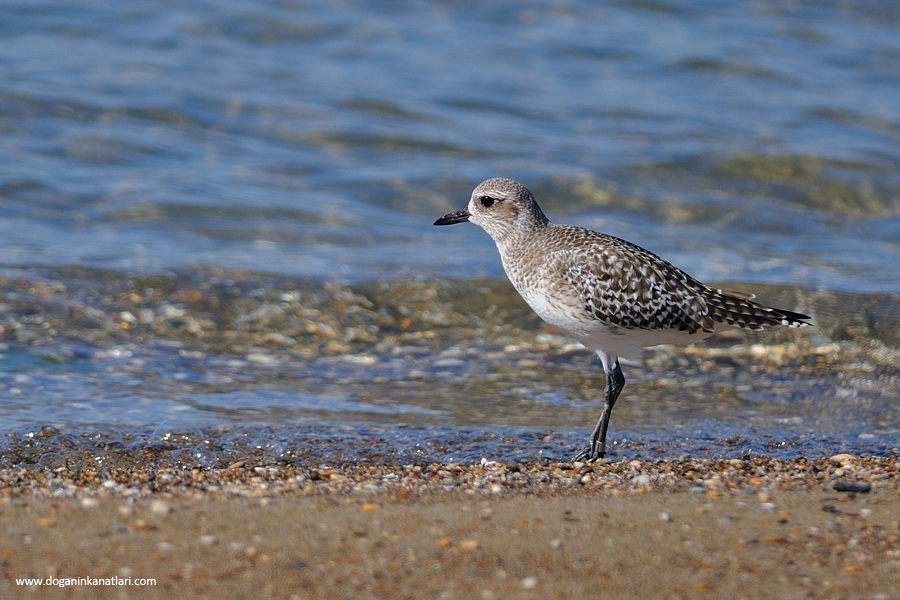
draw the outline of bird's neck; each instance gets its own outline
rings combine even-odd
[[[502,256],[506,256],[525,251],[532,243],[536,238],[540,237],[539,232],[550,224],[549,220],[542,213],[538,211],[538,213],[530,215],[527,222],[518,222],[515,227],[509,228],[500,235],[493,237]]]

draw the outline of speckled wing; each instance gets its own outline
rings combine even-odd
[[[570,228],[567,234],[582,238],[575,248],[561,249],[554,253],[551,262],[583,303],[584,310],[599,321],[625,329],[658,330],[672,330],[688,333],[712,333],[719,330],[735,327],[757,330],[769,325],[803,326],[805,315],[769,308],[751,301],[752,295],[712,289],[656,255],[624,240],[578,228]]]
[[[711,290],[682,271],[646,250],[617,238],[594,233],[589,244],[580,244],[575,248],[556,252],[552,258],[557,270],[582,301],[585,312],[603,323],[625,329],[674,330],[690,333],[715,331],[716,324],[705,298]]]

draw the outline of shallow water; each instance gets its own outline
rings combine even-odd
[[[728,377],[683,354],[626,369],[629,385],[613,420],[613,435],[625,456],[744,452],[825,453],[844,448],[878,453],[895,446],[899,424],[895,350],[900,344],[900,78],[900,12],[894,4],[876,1],[785,3],[589,2],[515,4],[232,2],[155,5],[138,2],[7,3],[0,24],[0,226],[0,416],[7,454],[45,425],[75,437],[109,429],[148,443],[157,427],[173,420],[218,438],[250,427],[293,447],[304,437],[327,439],[324,430],[381,442],[384,452],[353,446],[356,461],[439,439],[416,457],[568,455],[595,421],[602,378],[589,356],[566,349],[567,340],[534,343],[534,335],[549,334],[505,286],[493,242],[476,227],[433,228],[434,218],[464,205],[473,186],[489,176],[514,176],[533,189],[550,218],[599,229],[646,246],[704,281],[785,286],[798,293],[768,297],[814,313],[821,327],[792,340],[803,355],[773,369],[744,351]],[[307,460],[346,459],[340,446],[319,442]],[[805,362],[834,342],[840,347],[817,371]],[[387,286],[389,292],[350,289],[349,284]],[[727,341],[746,349],[767,337]],[[456,297],[470,304],[444,313]]]
[[[241,460],[268,463],[396,462],[568,458],[580,448],[599,414],[602,372],[592,355],[565,337],[546,330],[507,283],[491,281],[393,282],[340,286],[214,270],[185,273],[175,277],[150,276],[123,278],[115,271],[56,269],[9,270],[0,279],[6,315],[0,350],[0,414],[5,430],[0,456],[7,466],[39,466],[41,461],[71,466],[170,464],[224,467]],[[746,456],[815,457],[843,452],[886,455],[900,448],[900,351],[896,348],[898,296],[854,295],[758,288],[759,296],[775,304],[802,307],[819,321],[813,330],[718,336],[702,347],[649,349],[640,362],[624,364],[628,384],[614,414],[609,452],[613,458],[730,457]]]

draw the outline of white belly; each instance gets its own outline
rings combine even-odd
[[[604,323],[587,314],[582,307],[553,300],[546,294],[525,292],[521,295],[540,318],[553,327],[571,336],[593,351],[626,358],[638,358],[643,348],[664,344],[691,344],[702,340],[712,334],[705,332],[689,333],[674,329],[628,329]]]

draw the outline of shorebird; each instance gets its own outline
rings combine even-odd
[[[573,337],[600,357],[606,379],[603,409],[586,449],[578,453],[572,460],[596,460],[605,457],[607,431],[612,410],[625,384],[618,357],[633,358],[644,348],[662,344],[691,344],[723,330],[739,328],[759,330],[766,326],[805,327],[810,317],[796,312],[768,307],[752,301],[753,295],[711,288],[653,253],[625,240],[579,227],[549,222],[532,194],[524,185],[511,179],[495,178],[482,182],[475,189],[466,208],[435,220],[434,226],[470,222],[482,227],[496,242],[507,277],[528,305],[549,325]]]

